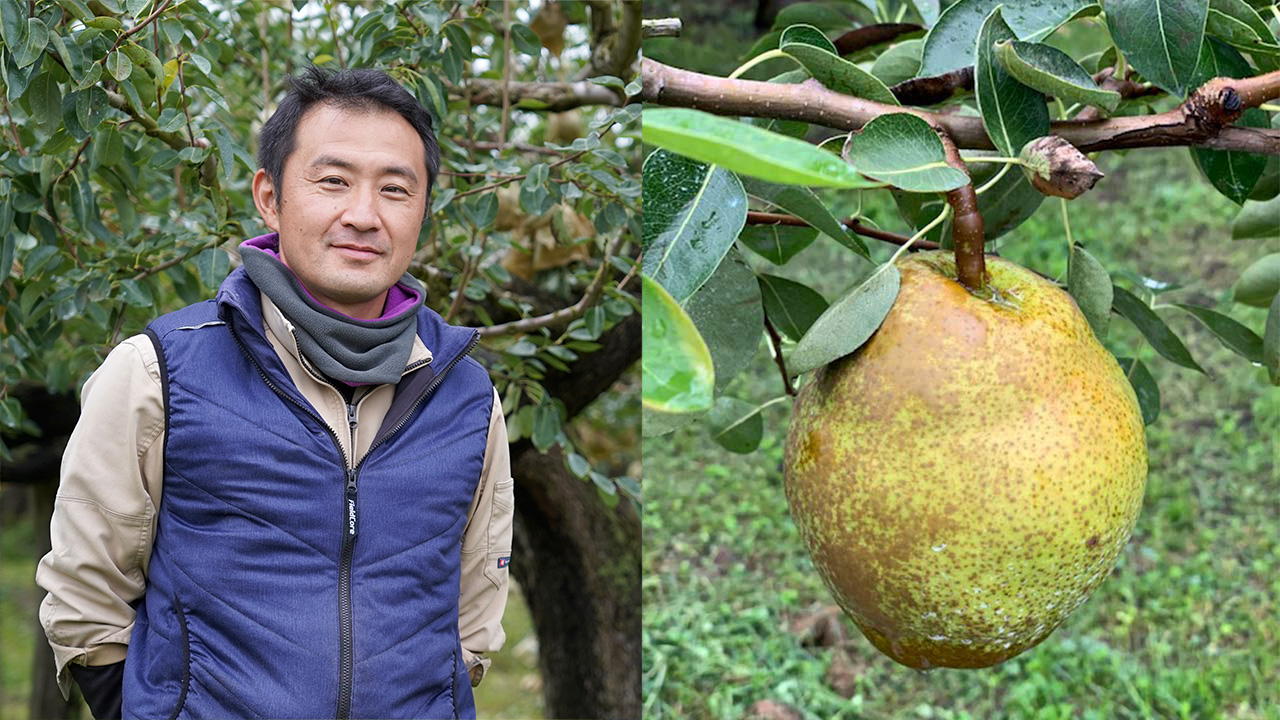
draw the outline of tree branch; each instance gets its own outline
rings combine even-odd
[[[561,112],[583,106],[603,105],[621,107],[626,101],[610,88],[585,81],[563,83],[509,82],[509,96],[514,104],[519,105],[520,101],[531,100],[538,103],[538,107],[520,108],[540,112]],[[503,81],[488,79],[468,79],[467,84],[471,92],[470,101],[472,105],[499,105],[502,101]],[[449,85],[450,95],[461,100],[465,95],[460,88]]]
[[[679,69],[645,58],[642,64],[642,101],[700,109],[720,114],[800,120],[845,130],[857,130],[874,118],[887,113],[910,112],[944,130],[961,149],[995,149],[978,117],[936,113],[889,105],[835,93],[810,80],[797,85],[722,78]],[[1083,152],[1116,149],[1167,146],[1198,146],[1213,149],[1280,155],[1280,130],[1221,126],[1194,101],[1225,106],[1221,91],[1230,86],[1240,100],[1239,111],[1280,95],[1280,71],[1242,80],[1219,78],[1211,81],[1179,108],[1160,114],[1084,122],[1069,120],[1052,123],[1050,133],[1061,136]],[[1219,90],[1217,97],[1202,90]]]
[[[919,25],[903,23],[882,23],[856,28],[845,33],[836,39],[833,43],[839,55],[844,56],[886,42],[893,40],[903,35],[915,32],[920,32],[925,29]]]
[[[910,238],[899,234],[864,225],[855,218],[849,218],[841,221],[844,226],[856,234],[901,246],[906,244]],[[811,226],[801,218],[785,214],[752,211],[748,211],[746,224],[776,224],[794,226]],[[938,245],[930,241],[918,240],[912,244],[912,249],[938,249]]]
[[[665,18],[661,19],[642,20],[642,38],[675,37],[679,36],[682,29],[682,21],[678,18]]]

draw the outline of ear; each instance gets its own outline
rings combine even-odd
[[[252,186],[254,202],[266,226],[275,232],[279,232],[278,196],[270,177],[264,169],[258,169],[254,176]]]

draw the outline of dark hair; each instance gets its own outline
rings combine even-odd
[[[295,148],[297,126],[307,111],[317,104],[332,104],[342,108],[365,111],[383,109],[398,113],[416,130],[424,145],[425,163],[428,174],[427,185],[428,209],[430,194],[439,172],[439,147],[433,131],[431,117],[417,100],[383,71],[371,69],[346,69],[334,72],[311,66],[302,73],[287,80],[289,92],[262,128],[259,136],[258,163],[266,172],[275,187],[281,187],[284,163]]]

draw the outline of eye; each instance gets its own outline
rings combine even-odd
[[[385,191],[402,194],[407,194],[407,190],[399,186],[395,185],[389,185],[384,188],[384,192]]]
[[[338,186],[345,185],[345,181],[342,178],[334,176],[323,178],[320,183],[329,185]]]

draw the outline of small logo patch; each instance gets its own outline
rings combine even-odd
[[[507,568],[510,564],[510,555],[505,557],[499,557],[497,560],[497,566],[499,569],[503,568]]]

